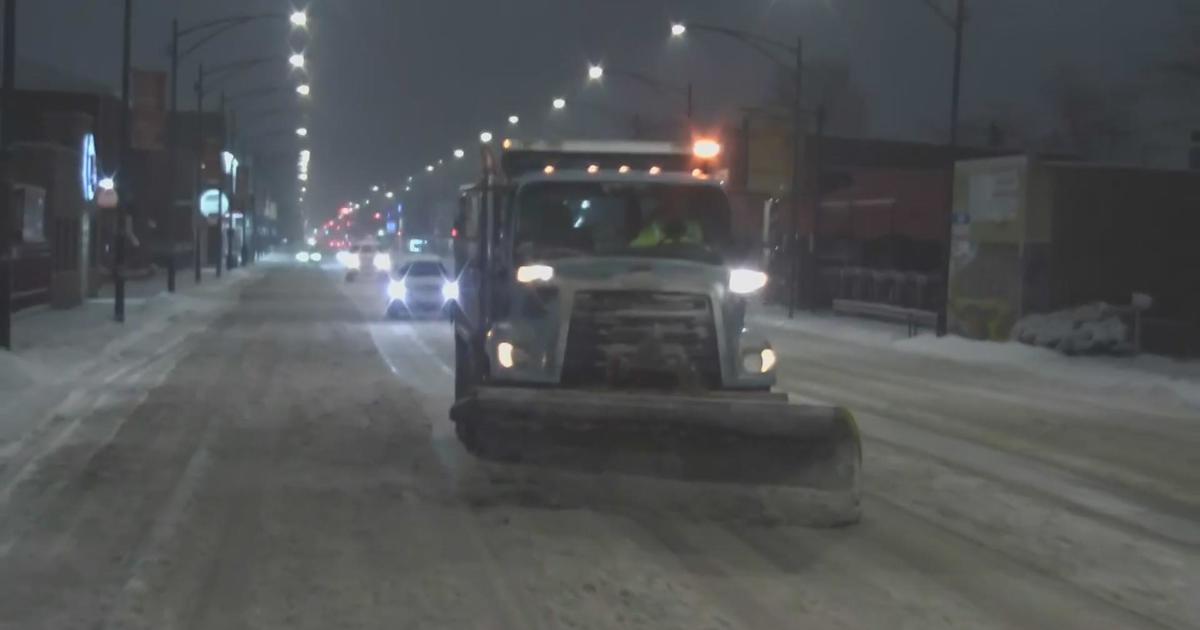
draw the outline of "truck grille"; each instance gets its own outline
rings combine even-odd
[[[576,293],[569,327],[563,370],[563,384],[569,386],[610,386],[634,388],[695,389],[718,389],[721,385],[721,373],[714,318],[709,297],[703,294],[633,291],[594,291]]]

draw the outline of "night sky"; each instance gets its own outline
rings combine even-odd
[[[692,33],[684,43],[667,38],[670,20],[693,20],[749,30],[789,42],[802,35],[811,58],[845,58],[867,102],[867,132],[882,137],[935,140],[945,137],[952,47],[952,31],[920,0],[313,0],[307,51],[314,96],[304,115],[313,156],[309,203],[313,215],[328,214],[340,202],[364,197],[371,182],[401,189],[404,178],[460,146],[468,147],[483,127],[501,131],[509,113],[521,114],[526,129],[592,137],[622,134],[635,111],[649,119],[669,120],[681,112],[682,102],[610,76],[602,87],[583,85],[588,61],[637,71],[676,83],[695,81],[700,122],[714,125],[730,119],[738,107],[766,102],[773,68],[756,55],[720,38]],[[1048,77],[1066,67],[1107,84],[1143,84],[1149,67],[1174,53],[1180,35],[1176,0],[972,0],[967,40],[963,103],[965,119],[1008,108],[1037,116],[1048,108],[1044,95]],[[117,87],[120,73],[120,0],[20,0],[19,57]],[[165,70],[170,21],[176,14],[184,24],[236,13],[291,10],[287,0],[136,0],[134,64]],[[289,52],[288,27],[282,23],[253,25],[227,35],[196,57],[210,64],[245,57]],[[294,167],[296,140],[283,135],[260,141],[260,151],[278,155],[277,194],[295,193],[286,173]],[[241,89],[287,80],[283,63],[247,74],[229,87]],[[263,110],[291,104],[296,97],[287,93],[244,109]],[[292,124],[292,119],[269,116],[247,124],[273,128]],[[550,99],[558,94],[572,99],[567,111],[551,114]],[[188,107],[195,65],[188,63],[182,82]]]

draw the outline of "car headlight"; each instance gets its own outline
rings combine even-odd
[[[361,265],[361,260],[359,256],[355,255],[349,255],[344,259],[344,264],[348,269],[352,270],[356,270],[360,269]]]
[[[554,276],[554,270],[552,266],[537,264],[535,265],[528,265],[519,267],[516,275],[517,281],[524,284],[528,284],[536,282],[549,282]]]
[[[309,252],[302,251],[295,254],[295,258],[298,262],[305,263],[309,262],[310,258]]]
[[[388,284],[387,291],[388,295],[392,300],[401,301],[405,301],[407,296],[407,288],[403,280],[393,280]]]
[[[766,286],[768,279],[767,273],[751,269],[731,269],[730,274],[729,287],[730,291],[736,294],[743,295],[751,294],[760,290]]]
[[[346,251],[338,251],[335,256],[336,260],[340,263],[345,266],[349,266],[349,261],[351,257],[350,253]]]
[[[322,254],[319,252],[314,252],[310,254],[309,259],[312,262],[321,262],[323,258]]]
[[[391,265],[391,259],[390,254],[382,252],[374,254],[373,262],[375,269],[388,269]]]
[[[445,301],[458,301],[460,293],[459,286],[457,281],[446,281],[442,288],[442,295]]]

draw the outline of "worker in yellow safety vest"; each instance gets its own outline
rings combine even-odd
[[[698,222],[687,219],[683,200],[676,197],[664,197],[654,219],[642,229],[630,244],[630,248],[649,248],[672,244],[704,244],[703,230]]]

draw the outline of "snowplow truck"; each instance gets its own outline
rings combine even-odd
[[[733,231],[730,203],[715,169],[714,143],[697,143],[695,147],[643,142],[561,142],[519,146],[506,140],[502,152],[483,146],[483,178],[463,189],[452,235],[459,294],[454,310],[455,400],[451,412],[458,438],[470,453],[484,459],[661,477],[685,483],[810,489],[837,497],[838,521],[858,520],[861,447],[857,428],[848,410],[828,405],[798,403],[773,390],[779,358],[767,339],[747,326],[746,308],[767,283],[766,274],[743,262],[755,258],[755,246],[739,247]]]

